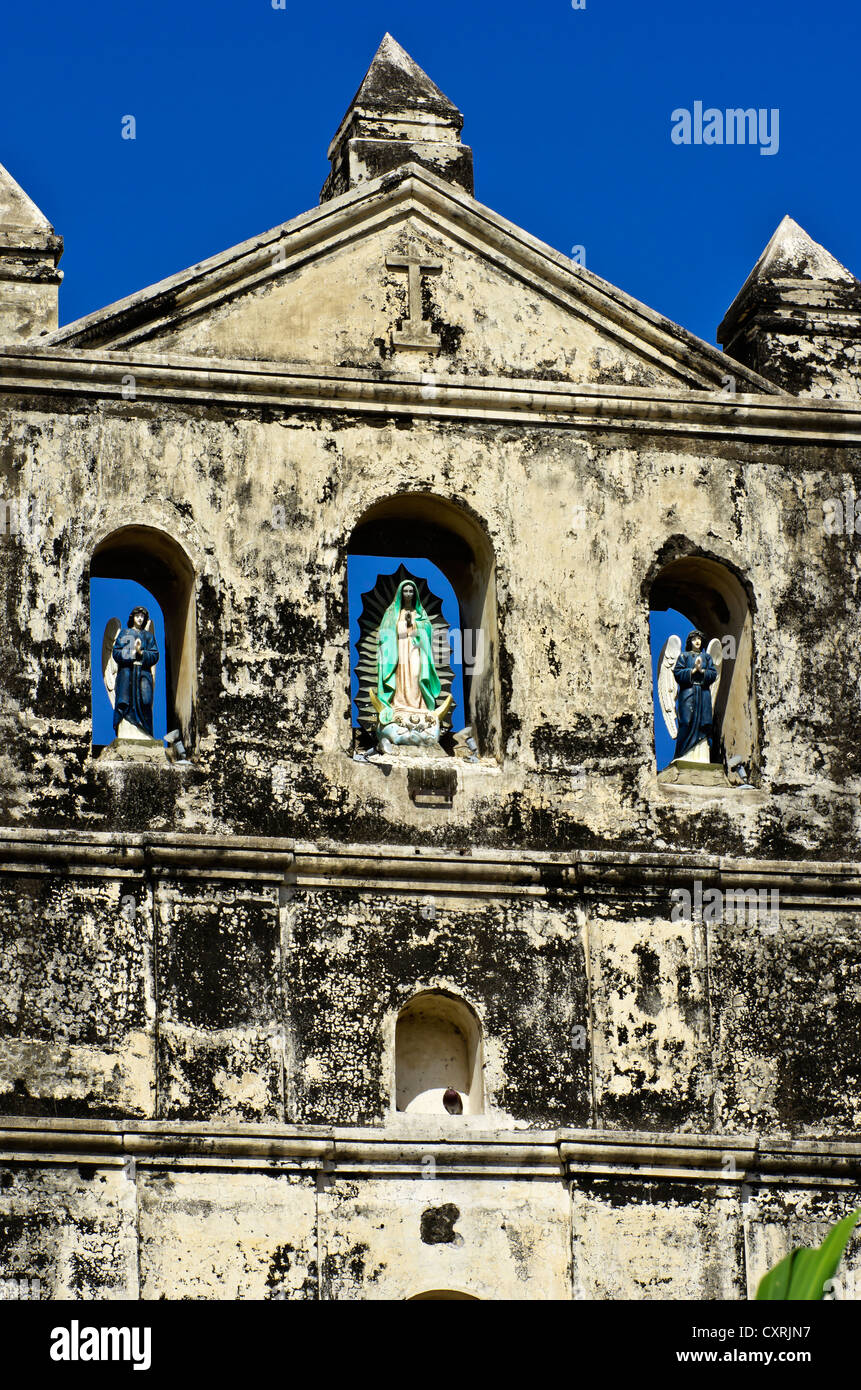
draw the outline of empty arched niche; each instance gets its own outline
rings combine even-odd
[[[473,1011],[460,999],[441,991],[424,991],[411,999],[400,1012],[396,1025],[395,1049],[396,1057],[395,1102],[397,1111],[433,1115],[482,1113],[484,1108],[481,1027]]]
[[[348,557],[375,557],[388,562],[394,572],[400,563],[421,557],[442,572],[453,590],[459,610],[461,630],[448,632],[454,651],[461,656],[464,710],[452,712],[452,730],[456,733],[469,726],[479,754],[497,755],[501,746],[495,558],[493,548],[481,524],[463,508],[428,494],[406,494],[380,501],[363,514],[348,541]],[[351,671],[356,663],[355,648],[351,649]]]
[[[755,705],[752,597],[736,573],[715,559],[691,553],[665,562],[650,584],[649,603],[653,634],[660,629],[653,616],[673,612],[681,621],[668,624],[673,636],[678,638],[683,653],[690,630],[698,630],[704,635],[703,647],[719,654],[719,677],[712,713],[711,761],[742,770],[739,775],[751,779],[758,765],[758,724]],[[659,652],[653,653],[656,684],[654,704],[656,734],[662,720]],[[672,719],[671,703],[677,689],[666,660],[667,672],[664,678],[663,705],[671,704],[667,716]]]
[[[154,528],[138,525],[120,528],[100,542],[93,554],[90,567],[90,580],[132,581],[146,589],[156,600],[163,616],[165,651],[158,654],[164,672],[167,732],[179,728],[186,750],[193,748],[196,731],[196,626],[194,569],[184,549],[168,535]],[[115,615],[124,627],[129,614],[119,611]],[[117,606],[121,607],[123,588],[117,584]],[[92,681],[101,680],[101,671],[92,671]]]

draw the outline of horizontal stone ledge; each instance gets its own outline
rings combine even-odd
[[[390,895],[402,898],[433,897],[444,898],[448,897],[498,899],[520,898],[541,899],[548,897],[548,889],[534,884],[498,881],[491,877],[473,876],[457,880],[443,878],[416,876],[409,878],[330,876],[326,877],[298,874],[290,881],[299,891],[347,891],[358,894]]]
[[[0,830],[0,871],[45,872],[68,871],[152,875],[163,878],[186,873],[204,878],[258,881],[297,889],[336,888],[373,892],[470,894],[480,890],[535,895],[564,891],[573,893],[646,892],[656,899],[667,898],[673,888],[690,889],[698,881],[704,890],[779,890],[792,905],[822,908],[861,908],[861,865],[846,862],[754,860],[681,852],[572,851],[565,853],[515,849],[476,849],[468,853],[400,846],[316,845],[278,837],[180,835],[8,829]]]
[[[326,371],[303,364],[179,357],[129,352],[39,348],[28,344],[21,348],[0,348],[0,392],[89,395],[123,404],[128,375],[134,375],[136,400],[205,401],[218,404],[277,406],[289,411],[316,409],[446,418],[459,417],[505,423],[678,432],[690,434],[852,444],[861,443],[861,401],[815,402],[790,396],[745,394],[727,397],[715,391],[617,386],[515,379],[442,376],[433,380],[405,373],[386,377],[358,368],[336,368]]]
[[[307,857],[297,852],[291,876],[299,887],[312,879],[323,884],[339,879],[347,883],[358,879],[369,883],[391,878],[406,886],[417,879],[427,888],[436,884],[454,887],[471,883],[540,887],[548,866],[540,866],[526,859],[507,863],[477,859],[423,859],[409,862],[410,874],[404,874],[404,861],[400,859],[346,857],[337,855]],[[557,886],[561,886],[570,869],[560,865]]]
[[[319,1176],[371,1180],[413,1179],[428,1181],[426,1157],[380,1162],[366,1159],[326,1165],[320,1161],[249,1156],[231,1157],[193,1154],[105,1156],[92,1152],[74,1154],[58,1151],[46,1151],[39,1154],[11,1149],[0,1151],[0,1165],[18,1163],[34,1166],[71,1168],[81,1165],[123,1170],[133,1158],[136,1173],[195,1172],[255,1172],[269,1175],[287,1173],[315,1179]],[[540,1164],[466,1161],[461,1163],[439,1160],[435,1177],[449,1181],[478,1178],[493,1181],[536,1179],[557,1182],[565,1180],[558,1165]]]
[[[459,1129],[455,1120],[447,1134],[440,1122],[414,1123],[406,1134],[401,1120],[386,1128],[255,1125],[150,1121],[70,1120],[0,1116],[0,1162],[124,1164],[132,1160],[148,1165],[223,1167],[276,1165],[301,1171],[389,1176],[395,1173],[423,1175],[431,1158],[440,1177],[473,1174],[557,1177],[600,1176],[673,1179],[722,1184],[795,1182],[861,1184],[861,1143],[733,1135],[726,1136],[577,1130],[540,1131]]]
[[[22,229],[0,230],[0,260],[8,258],[41,256],[56,265],[61,258],[63,247],[63,239],[46,231]],[[56,272],[55,281],[60,284],[63,277],[62,273]],[[3,275],[2,278],[17,278],[13,275]]]
[[[808,1152],[769,1147],[766,1140],[761,1146],[739,1143],[733,1138],[714,1146],[690,1147],[684,1145],[629,1142],[623,1145],[600,1143],[560,1143],[560,1154],[570,1176],[580,1172],[591,1172],[600,1167],[610,1174],[622,1167],[631,1171],[661,1174],[670,1169],[677,1173],[706,1178],[711,1182],[733,1184],[817,1178],[840,1179],[861,1183],[861,1145],[851,1154],[842,1153],[839,1146],[824,1146]]]

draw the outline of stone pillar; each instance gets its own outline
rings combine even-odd
[[[57,268],[62,252],[63,243],[42,213],[6,170],[0,164],[0,346],[21,340],[36,339],[58,327],[58,289],[63,274]]]
[[[459,140],[464,117],[390,34],[386,34],[328,150],[332,169],[321,193],[321,203],[344,193],[350,189],[408,163],[418,163],[471,194],[474,190],[472,151]]]
[[[793,395],[831,399],[857,399],[861,393],[861,283],[793,220],[786,215],[718,328],[718,339],[728,356],[751,368]]]

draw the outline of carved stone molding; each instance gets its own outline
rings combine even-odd
[[[578,1176],[629,1176],[670,1178],[738,1189],[742,1184],[856,1186],[861,1180],[861,1143],[740,1135],[708,1135],[588,1130],[459,1132],[456,1120],[444,1127],[438,1121],[406,1138],[385,1127],[378,1128],[145,1121],[73,1120],[54,1118],[0,1118],[0,1153],[4,1161],[58,1164],[88,1162],[120,1167],[131,1161],[146,1167],[265,1168],[313,1173],[322,1168],[329,1174],[389,1177],[400,1175],[423,1177],[428,1156],[434,1159],[438,1178],[510,1177],[576,1180]]]

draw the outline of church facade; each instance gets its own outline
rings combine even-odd
[[[320,206],[83,320],[57,327],[60,237],[11,176],[0,169],[0,479],[4,497],[0,832],[0,1279],[29,1281],[42,1298],[539,1299],[746,1299],[776,1260],[861,1204],[861,755],[854,733],[861,697],[854,642],[861,605],[861,284],[786,217],[720,325],[718,351],[478,203],[461,113],[387,35],[333,139]],[[720,658],[701,759],[682,755],[658,772],[649,615],[680,611]],[[89,599],[94,582],[143,585],[164,625],[150,634],[145,618],[96,632]],[[416,556],[436,567],[457,599],[461,684],[455,699],[439,594],[409,567]],[[356,557],[379,557],[357,649],[347,571]],[[109,692],[116,739],[95,737],[92,708]],[[165,699],[163,727],[147,711],[149,672]]]

